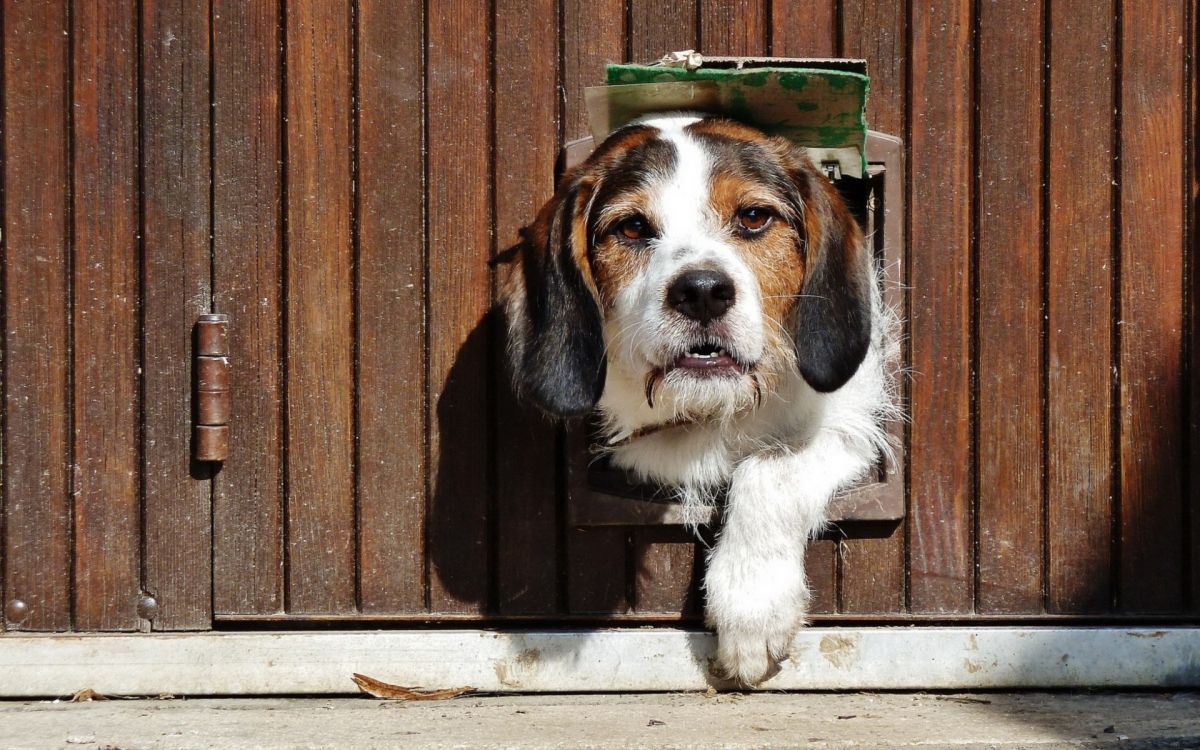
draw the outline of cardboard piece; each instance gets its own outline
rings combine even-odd
[[[869,86],[865,60],[705,57],[685,50],[652,65],[612,64],[606,70],[607,85],[585,89],[590,128],[597,144],[612,131],[644,115],[672,111],[691,111],[725,115],[806,147],[815,161],[844,174],[861,178],[865,172],[867,126],[865,112]]]

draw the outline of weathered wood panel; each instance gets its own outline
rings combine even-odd
[[[763,56],[769,52],[770,9],[767,0],[698,0],[698,49],[709,55],[742,55]]]
[[[76,2],[72,10],[74,187],[74,362],[74,575],[75,627],[82,630],[131,630],[137,627],[140,578],[140,465],[139,222],[137,72],[138,6],[131,0],[116,3]]]
[[[1042,387],[1042,240],[1043,82],[1042,28],[1044,8],[1037,0],[986,0],[979,5],[979,89],[977,270],[978,280],[977,447],[978,611],[988,613],[1028,613],[1042,610],[1042,480],[1043,476]]]
[[[1110,8],[1089,2],[1054,1],[1050,4],[1049,35],[1048,163],[1047,394],[1047,452],[1048,609],[1053,612],[1098,612],[1108,609],[1111,601],[1112,475],[1112,360],[1111,333],[1113,254],[1113,120],[1114,20]]]
[[[768,30],[771,55],[787,57],[820,57],[836,55],[843,30],[838,25],[839,0],[774,0],[769,3],[770,21]],[[840,0],[841,10],[848,15],[857,4],[854,0]],[[892,2],[893,7],[903,13],[903,8]],[[865,33],[870,30],[865,28],[861,32]]]
[[[4,414],[5,618],[28,630],[67,630],[71,624],[72,507],[69,468],[72,462],[69,316],[70,232],[69,97],[68,16],[65,2],[22,3],[9,0],[3,7],[4,79],[4,240],[5,392]]]
[[[26,602],[12,626],[33,629],[134,629],[149,615],[156,629],[202,629],[218,617],[285,621],[502,618],[698,620],[704,547],[676,529],[569,529],[561,509],[564,457],[580,457],[558,429],[515,402],[507,386],[487,258],[510,243],[551,191],[557,146],[586,132],[582,87],[602,81],[604,61],[654,59],[669,50],[698,46],[707,54],[841,55],[868,58],[872,79],[870,125],[908,138],[911,439],[909,519],[885,536],[816,542],[808,553],[817,616],[906,618],[1178,615],[1200,602],[1197,342],[1194,1],[1099,4],[1065,0],[728,2],[538,0],[531,4],[341,2],[191,3],[62,3],[4,5],[4,604]],[[233,315],[233,453],[220,469],[190,462],[191,324],[210,310]],[[158,611],[137,610],[140,589],[157,597]]]
[[[270,614],[284,607],[283,535],[282,290],[283,237],[281,112],[281,32],[277,2],[246,3],[239,0],[215,0],[213,7],[213,262],[216,311],[230,315],[231,402],[230,456],[214,479],[214,611]]]
[[[1183,603],[1183,515],[1182,511],[1183,447],[1182,318],[1184,253],[1184,155],[1178,145],[1185,142],[1185,0],[1148,0],[1135,2],[1121,2],[1120,116],[1120,281],[1118,330],[1120,378],[1119,396],[1120,432],[1120,564],[1118,606],[1132,612],[1175,612]]]
[[[974,170],[972,135],[972,4],[964,0],[934,0],[911,4],[911,93],[909,254],[911,259],[912,443],[908,457],[911,475],[910,560],[910,605],[915,612],[964,613],[973,610],[972,492],[971,333],[972,309],[971,229]]]
[[[425,286],[423,74],[422,60],[423,4],[412,0],[401,3],[359,0],[357,30],[358,88],[358,207],[359,247],[357,316],[358,322],[358,403],[360,564],[358,574],[363,612],[416,612],[425,610],[426,447],[425,380]]]
[[[1186,35],[1187,62],[1188,148],[1183,152],[1187,167],[1187,204],[1186,211],[1188,248],[1192,249],[1188,263],[1189,277],[1184,291],[1188,302],[1185,312],[1188,333],[1188,359],[1185,364],[1190,377],[1186,384],[1189,408],[1186,440],[1184,510],[1188,523],[1185,539],[1185,556],[1188,567],[1186,574],[1191,585],[1187,593],[1192,614],[1200,612],[1200,544],[1200,263],[1194,250],[1197,246],[1196,228],[1200,223],[1200,149],[1196,141],[1200,133],[1200,109],[1197,105],[1197,66],[1196,52],[1200,39],[1197,23],[1200,8],[1195,0],[1190,0],[1190,20]]]
[[[427,6],[427,58],[428,187],[427,196],[429,385],[428,390],[431,490],[427,547],[430,569],[430,606],[435,613],[485,612],[488,608],[494,572],[489,541],[491,514],[493,425],[492,374],[499,361],[493,354],[489,319],[492,281],[488,265],[493,236],[492,110],[489,32],[491,20],[481,5],[461,0],[431,0]]]
[[[335,613],[356,609],[356,525],[354,479],[354,274],[351,100],[353,58],[350,2],[289,2],[286,15],[286,80],[287,256],[285,292],[287,296],[286,396],[287,402],[287,611]]]
[[[167,630],[208,628],[211,622],[211,468],[191,462],[192,328],[198,316],[211,311],[210,86],[209,3],[189,0],[165,0],[141,5],[143,244],[143,419],[145,588],[159,603],[153,627]]]

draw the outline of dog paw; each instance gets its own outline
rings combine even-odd
[[[713,671],[720,677],[746,687],[755,687],[780,672],[779,665],[787,657],[792,639],[796,633],[796,628],[780,629],[766,633],[756,629],[746,629],[727,627],[718,631],[717,652]]]
[[[705,619],[717,632],[716,674],[745,686],[754,686],[774,675],[780,662],[787,658],[795,635],[803,623],[809,596],[800,561],[782,560],[761,561],[759,565],[745,565],[746,560],[732,561],[713,556],[706,581],[708,596]]]

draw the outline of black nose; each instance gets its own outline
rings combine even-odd
[[[686,317],[704,324],[725,314],[735,301],[735,289],[732,279],[723,272],[712,270],[692,270],[681,274],[672,282],[667,291],[667,304]]]

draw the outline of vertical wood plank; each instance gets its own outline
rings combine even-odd
[[[1042,609],[1042,341],[1042,70],[1043,3],[1033,0],[985,0],[979,6],[979,238],[978,449],[978,609],[985,613],[1033,613]]]
[[[137,627],[140,578],[140,487],[139,442],[140,395],[138,322],[139,284],[138,216],[137,8],[132,0],[110,3],[75,1],[72,14],[74,54],[73,86],[74,190],[74,324],[75,556],[74,575],[75,628],[82,630],[131,630]]]
[[[198,315],[210,311],[210,175],[209,3],[168,0],[143,4],[142,31],[143,251],[144,463],[145,587],[160,603],[154,628],[168,630],[206,628],[211,623],[211,490],[206,468],[190,463],[190,437],[192,327]]]
[[[871,80],[871,91],[868,104],[868,123],[872,129],[904,137],[908,101],[907,74],[907,20],[903,4],[885,0],[844,0],[842,10],[842,55],[866,59]],[[845,613],[897,613],[905,611],[905,527],[899,524],[890,536],[883,538],[848,538],[841,541],[840,606]],[[907,316],[907,310],[898,310],[899,315]],[[907,381],[901,381],[902,389],[908,385]],[[896,221],[904,221],[903,217],[896,216]]]
[[[425,607],[425,558],[423,554],[426,504],[425,345],[423,90],[423,3],[411,0],[400,3],[359,0],[358,36],[359,270],[358,274],[359,380],[358,389],[361,606],[364,612],[419,612]]]
[[[625,0],[563,0],[563,80],[564,96],[563,129],[566,141],[589,135],[583,96],[584,87],[603,84],[605,63],[622,61],[625,57]],[[628,606],[626,599],[626,529],[596,527],[587,529],[568,528],[565,533],[567,550],[567,608],[574,613],[597,613],[624,612]],[[587,455],[581,428],[569,430],[567,450],[572,461]]]
[[[70,460],[69,325],[69,236],[68,49],[65,2],[9,2],[4,3],[4,230],[5,284],[4,288],[6,388],[5,399],[5,607],[11,612],[14,599],[25,602],[28,615],[15,625],[27,630],[65,630],[71,626],[71,508],[67,467]]]
[[[812,540],[805,550],[804,570],[811,594],[808,610],[809,614],[820,615],[833,614],[839,610],[838,572],[839,561],[838,557],[840,549],[838,540],[827,538]]]
[[[355,514],[353,472],[353,253],[351,233],[351,4],[302,0],[288,4],[286,33],[287,187],[287,485],[288,609],[292,612],[344,613],[355,609]]]
[[[831,57],[837,54],[839,31],[837,27],[837,9],[836,0],[772,0],[769,5],[770,13],[770,55],[785,57]],[[890,7],[903,8],[894,3],[889,3]],[[869,29],[855,29],[864,32]],[[853,28],[848,25],[847,31]]]
[[[910,602],[914,611],[936,613],[970,612],[973,597],[971,443],[971,224],[972,174],[971,92],[973,52],[971,3],[966,0],[916,0],[911,5],[912,60],[911,207],[909,221],[912,291],[911,341],[913,362],[912,410],[910,556]]]
[[[700,574],[695,568],[694,541],[677,530],[646,528],[633,530],[631,540],[634,574],[633,584],[635,609],[640,615],[649,612],[661,614],[683,612],[688,602],[694,576]],[[697,25],[697,5],[693,2],[673,2],[669,0],[634,0],[630,7],[630,49],[632,61],[647,62],[657,59],[669,51],[695,48],[699,42],[699,29]]]
[[[505,188],[496,192],[495,232],[501,248],[517,241],[519,228],[531,222],[538,209],[552,195],[559,126],[558,0],[498,0],[495,4],[495,180]],[[504,614],[548,614],[556,610],[558,589],[557,482],[558,478],[556,428],[527,405],[518,403],[507,376],[496,377],[496,420],[501,433],[496,442],[497,609]],[[502,351],[504,333],[497,325],[495,351]],[[525,129],[513,128],[514,122],[527,122]]]
[[[687,532],[678,528],[660,527],[637,530],[634,535],[636,568],[635,573],[635,596],[634,611],[641,616],[652,616],[656,615],[691,618],[700,615],[701,605],[696,594],[695,578],[699,573],[696,544]]]
[[[1114,19],[1111,6],[1081,0],[1054,0],[1050,6],[1050,47],[1048,200],[1047,483],[1048,610],[1059,614],[1107,611],[1111,597],[1111,389],[1112,238],[1114,137],[1112,130],[1113,94]]]
[[[1200,43],[1200,4],[1195,0],[1189,0],[1190,13],[1187,33],[1188,111],[1189,123],[1187,161],[1189,172],[1187,176],[1187,245],[1191,250],[1188,285],[1184,290],[1188,301],[1189,361],[1185,364],[1190,377],[1188,388],[1189,403],[1187,443],[1189,448],[1186,467],[1184,504],[1189,524],[1187,534],[1187,558],[1190,587],[1188,594],[1191,613],[1200,612],[1200,255],[1196,252],[1200,244],[1200,144],[1200,108],[1197,95],[1197,48]]]
[[[430,0],[427,7],[428,237],[429,306],[428,310],[430,439],[431,505],[429,520],[430,605],[434,612],[480,612],[487,611],[491,576],[488,543],[491,433],[483,424],[492,417],[491,376],[496,361],[491,352],[492,335],[486,315],[490,305],[491,278],[487,263],[491,250],[492,189],[489,15],[477,4],[460,0]]]
[[[1120,176],[1121,245],[1119,342],[1120,346],[1120,575],[1119,604],[1125,612],[1177,612],[1183,603],[1182,466],[1182,319],[1184,244],[1183,160],[1185,81],[1185,0],[1147,0],[1134,3],[1126,0],[1122,2]]]
[[[699,50],[707,55],[750,55],[761,56],[768,54],[768,10],[766,0],[699,0]],[[822,6],[827,4],[828,0],[822,0],[815,5]]]
[[[770,28],[767,35],[771,42],[771,54],[783,56],[833,57],[837,55],[836,0],[818,0],[814,2],[771,2],[770,7]],[[839,541],[824,538],[811,541],[805,552],[805,568],[812,594],[809,611],[814,614],[828,614],[836,611],[838,602],[837,577]]]
[[[235,424],[230,433],[230,456],[214,479],[214,608],[218,614],[265,614],[283,609],[283,552],[281,318],[281,237],[280,48],[279,8],[276,2],[245,3],[238,0],[216,0],[213,9],[214,168],[213,209],[215,310],[231,315],[231,408]]]
[[[695,48],[699,41],[699,30],[697,26],[697,0],[685,0],[679,3],[668,0],[629,0],[629,27],[627,31],[632,63],[649,63],[662,57],[666,52]]]

